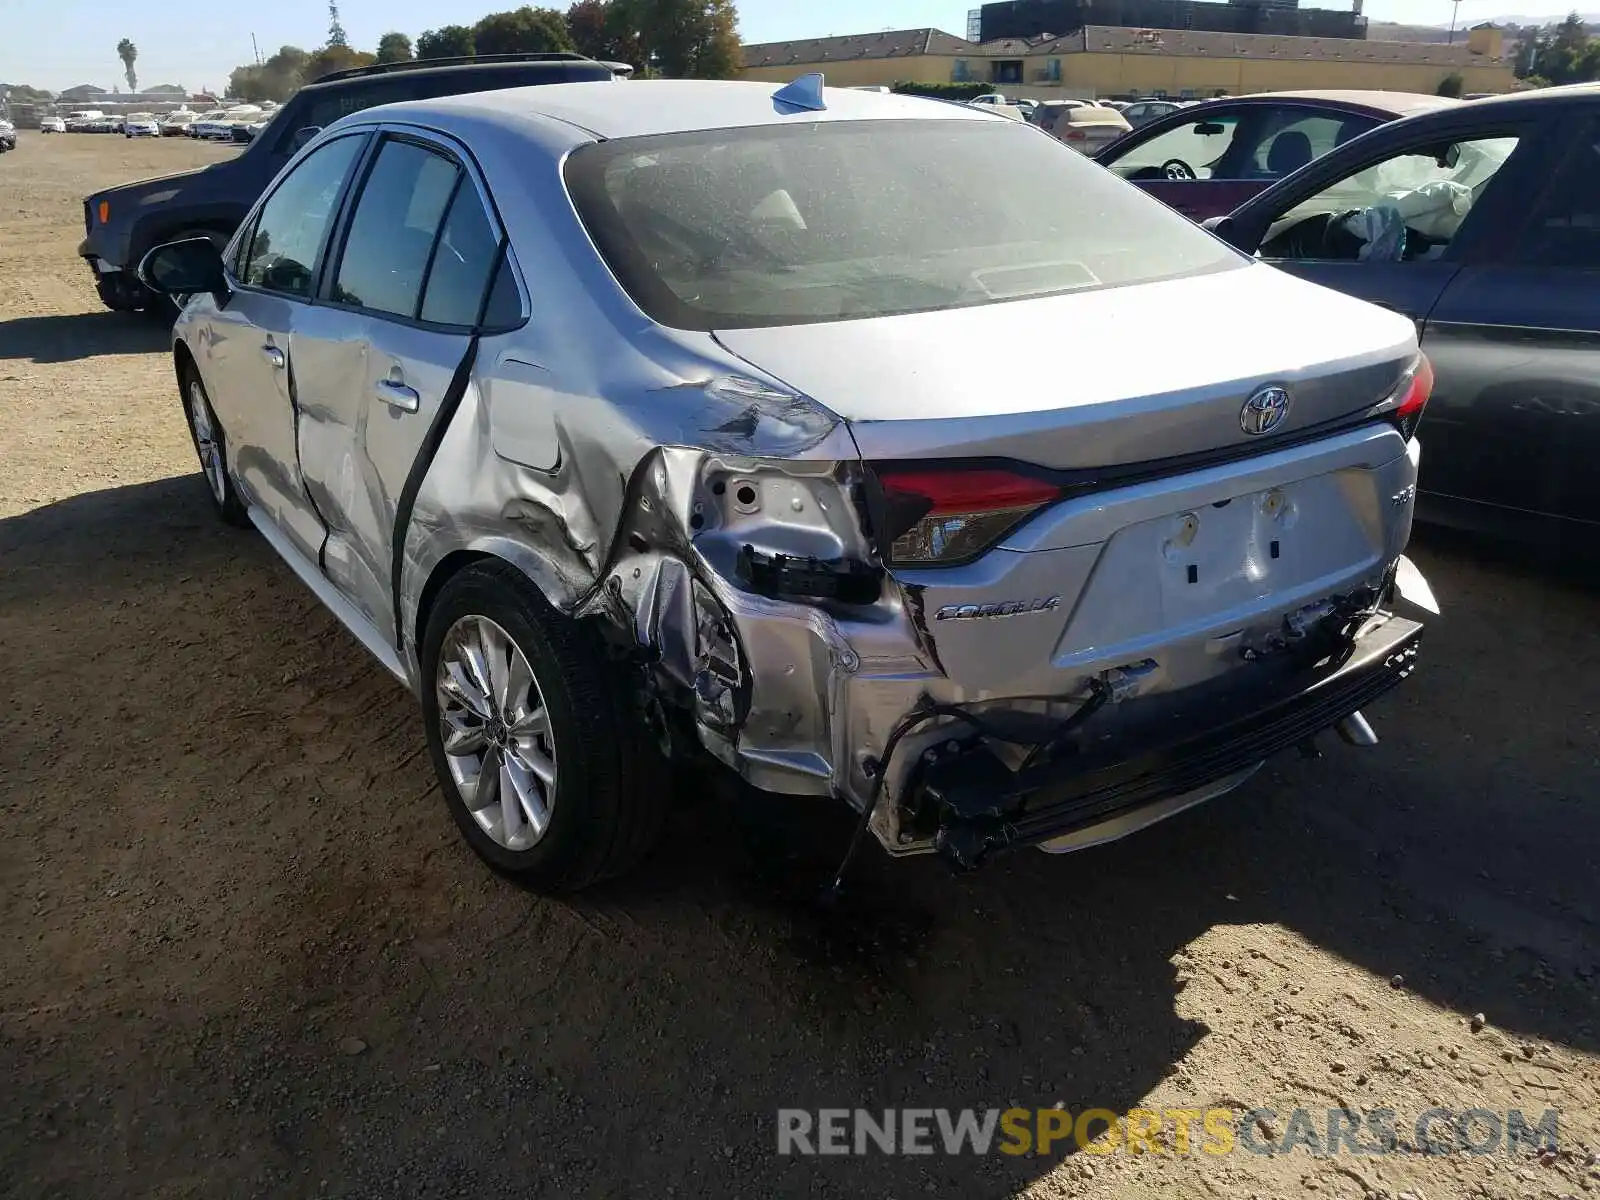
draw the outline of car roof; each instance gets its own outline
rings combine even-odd
[[[1464,102],[1476,110],[1486,106],[1506,104],[1526,105],[1531,104],[1546,104],[1557,105],[1578,102],[1600,96],[1600,81],[1531,89],[1511,94],[1487,96]]]
[[[534,117],[552,118],[604,139],[739,127],[792,124],[798,121],[933,120],[1008,121],[1007,117],[966,104],[941,102],[917,96],[860,92],[849,88],[822,88],[824,108],[816,111],[778,104],[774,97],[784,84],[757,82],[688,80],[638,80],[564,83],[471,93],[400,103],[366,111],[380,118],[418,120],[464,116],[510,127]]]
[[[1394,91],[1342,89],[1310,89],[1247,94],[1240,96],[1221,97],[1201,102],[1197,107],[1225,104],[1280,102],[1286,100],[1337,107],[1374,110],[1388,113],[1396,117],[1408,116],[1461,104],[1457,99],[1434,95]]]

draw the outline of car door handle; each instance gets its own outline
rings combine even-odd
[[[262,354],[274,368],[281,369],[285,366],[286,359],[282,350],[271,344],[262,346]]]
[[[416,390],[402,383],[392,380],[381,380],[376,387],[376,394],[378,399],[391,407],[404,412],[414,413],[419,410],[420,397]]]

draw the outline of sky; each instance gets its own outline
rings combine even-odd
[[[328,24],[326,0],[267,0],[263,3],[221,4],[209,0],[0,0],[0,82],[59,90],[82,83],[125,87],[114,46],[126,36],[140,49],[136,67],[141,85],[179,84],[193,91],[223,88],[234,66],[252,61],[252,33],[265,57],[285,43],[313,49],[325,41]],[[978,6],[957,0],[738,0],[741,37],[748,43],[932,25],[961,37],[968,8]],[[486,12],[515,7],[523,0],[340,0],[341,19],[352,45],[371,50],[383,32],[396,29],[411,35],[447,24],[471,24]],[[1449,0],[1367,0],[1369,18],[1419,24],[1448,25],[1451,16]],[[1525,0],[1461,0],[1460,15],[1464,25],[1516,10],[1541,15],[1546,6]],[[1350,0],[1302,0],[1307,6],[1348,7]],[[551,7],[565,7],[566,0],[544,0]],[[1564,8],[1558,3],[1547,6],[1552,13]]]

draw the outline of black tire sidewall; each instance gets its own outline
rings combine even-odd
[[[551,608],[531,587],[511,584],[507,572],[468,568],[445,585],[431,611],[420,658],[420,691],[429,750],[445,801],[459,829],[477,854],[495,868],[540,888],[564,890],[591,857],[596,839],[608,836],[607,822],[615,816],[605,804],[614,781],[601,778],[618,765],[599,762],[589,751],[595,740],[592,725],[605,717],[575,703],[572,656],[559,654],[544,626],[551,621],[571,621]],[[528,659],[549,714],[558,778],[548,829],[535,845],[520,852],[498,845],[475,821],[453,781],[444,750],[435,680],[445,635],[459,619],[471,615],[486,617],[502,628]],[[619,753],[628,739],[620,729],[607,739]]]

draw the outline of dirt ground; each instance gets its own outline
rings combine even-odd
[[[1240,792],[1116,845],[1058,860],[1028,851],[956,880],[935,863],[866,856],[837,910],[811,903],[849,831],[829,805],[749,796],[702,779],[685,781],[665,845],[638,876],[571,901],[543,900],[488,873],[458,840],[432,782],[416,708],[255,537],[213,520],[181,421],[160,328],[100,310],[74,248],[82,233],[80,197],[91,188],[231,154],[188,142],[26,134],[0,167],[0,820],[0,1193],[10,1196],[1059,1196],[1600,1196],[1600,898],[1600,609],[1594,584],[1444,541],[1414,548],[1444,603],[1416,677],[1370,712],[1381,746],[1275,760]],[[776,1154],[778,1108],[1045,1107],[1230,1109],[1267,1144],[1285,1135],[1294,1108],[1394,1109],[1402,1146],[1389,1156],[1173,1152],[1090,1154],[812,1158]],[[1559,1152],[1428,1155],[1415,1149],[1414,1121],[1429,1108],[1559,1111]]]

